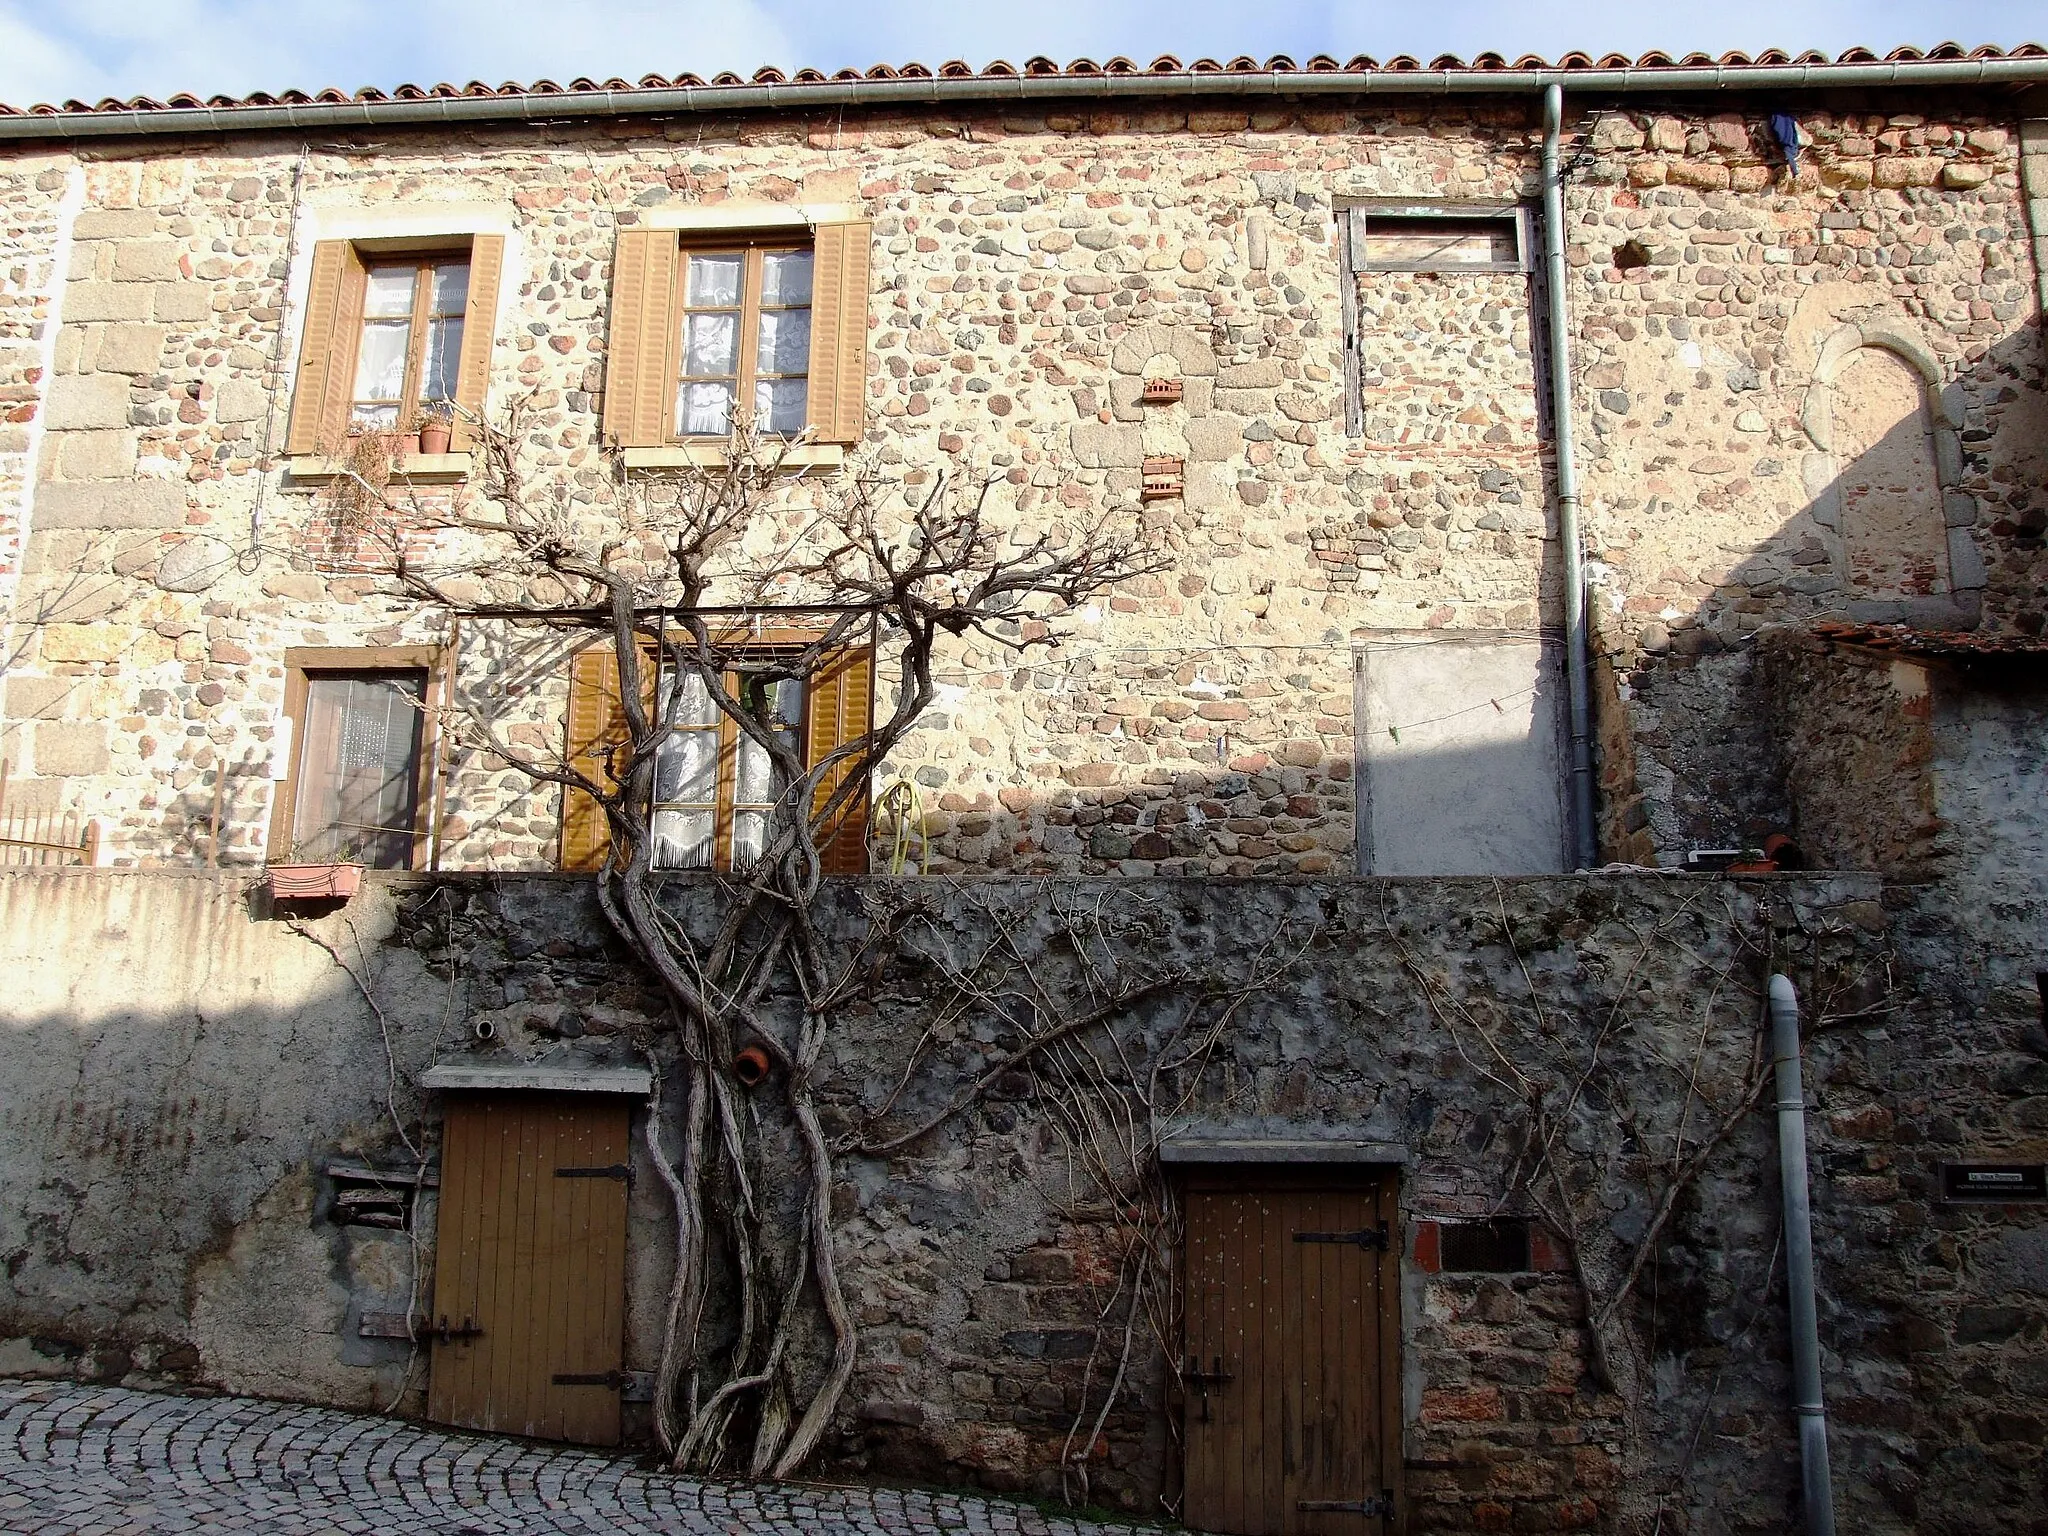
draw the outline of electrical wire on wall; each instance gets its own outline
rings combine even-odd
[[[260,541],[273,462],[275,430],[281,393],[284,342],[289,326],[291,284],[296,265],[298,231],[301,213],[303,182],[310,154],[310,144],[302,144],[293,174],[285,258],[285,273],[266,376],[267,393],[263,421],[263,436],[247,546],[236,562],[242,575],[253,575],[260,565],[261,553]]]

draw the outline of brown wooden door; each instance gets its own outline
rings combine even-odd
[[[443,1423],[482,1430],[596,1445],[619,1443],[620,1418],[629,1100],[592,1094],[450,1093],[445,1107],[438,1226],[429,1417]],[[437,1333],[444,1323],[453,1335],[443,1343]]]
[[[1193,1179],[1185,1189],[1185,1522],[1199,1529],[1241,1536],[1380,1536],[1397,1528],[1390,1510],[1398,1479],[1398,1215],[1392,1174],[1348,1178]]]

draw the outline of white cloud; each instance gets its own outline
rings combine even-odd
[[[0,99],[17,104],[112,94],[231,93],[414,83],[592,78],[815,65],[827,68],[918,60],[1112,57],[1271,55],[1436,53],[1605,51],[1843,48],[1943,41],[2016,43],[2048,30],[2039,0],[1963,0],[1936,10],[1913,0],[1720,0],[1712,6],[1669,8],[1601,0],[1268,0],[1249,12],[1240,0],[1031,0],[1026,6],[944,0],[875,0],[852,7],[839,0],[341,0],[74,0],[61,11],[44,0],[0,0]]]

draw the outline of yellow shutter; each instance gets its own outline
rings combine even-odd
[[[807,763],[816,764],[835,749],[866,734],[871,727],[873,652],[871,645],[844,650],[827,659],[811,682],[808,698]],[[867,873],[868,785],[864,784],[828,826],[817,828],[817,839],[825,874],[860,875]],[[814,814],[819,813],[849,771],[849,765],[840,765],[824,776],[814,790]]]
[[[487,401],[491,360],[506,240],[502,235],[477,235],[472,242],[470,279],[465,310],[455,403],[461,408],[453,422],[452,447],[459,452],[472,448],[476,439],[476,429],[462,412],[482,415]]]
[[[289,454],[339,453],[346,428],[362,314],[365,267],[348,241],[317,242],[314,252],[286,450]]]
[[[617,655],[609,643],[600,642],[576,654],[572,659],[567,717],[566,757],[569,765],[603,786],[614,782],[608,767],[612,751],[628,743],[629,732],[622,706]],[[610,828],[601,806],[586,792],[565,788],[561,821],[560,868],[566,871],[595,871],[601,867],[609,847]]]
[[[816,230],[808,393],[809,423],[818,442],[858,444],[864,432],[870,268],[871,223],[861,221],[821,225]]]
[[[680,247],[677,232],[628,229],[618,233],[614,262],[603,416],[604,432],[623,447],[659,447],[670,438],[674,407],[675,289]]]

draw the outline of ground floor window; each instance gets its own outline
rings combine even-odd
[[[273,861],[362,864],[372,868],[407,869],[418,866],[426,841],[428,792],[426,771],[434,671],[432,652],[417,648],[293,650],[287,654],[288,771],[274,812],[270,848]]]
[[[789,788],[770,753],[715,702],[701,675],[685,674],[643,683],[657,717],[671,722],[657,750],[649,828],[651,864],[658,869],[732,871],[746,869],[768,845],[773,814]],[[869,730],[872,662],[866,646],[855,646],[833,654],[807,678],[749,679],[727,672],[723,686],[736,699],[745,687],[760,689],[776,732],[807,768]],[[601,642],[576,655],[571,666],[567,754],[569,762],[601,784],[623,770],[617,755],[628,741],[617,659],[610,645]],[[594,870],[604,863],[611,833],[597,801],[573,790],[565,796],[560,863],[565,870]],[[867,798],[862,792],[821,832],[820,849],[828,873],[865,873]],[[645,681],[656,673],[651,646],[640,668]],[[837,779],[818,787],[819,797],[829,796]],[[796,653],[804,648],[800,637],[784,647]],[[670,714],[671,687],[682,690]]]

